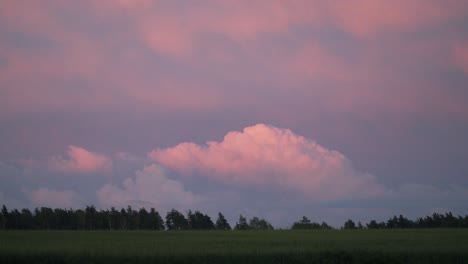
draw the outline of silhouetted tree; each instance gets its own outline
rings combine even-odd
[[[54,212],[53,211],[51,208],[43,207],[42,207],[36,212],[37,222],[40,230],[41,229],[46,230],[51,229],[51,223],[53,223]]]
[[[344,229],[355,229],[356,227],[355,223],[350,219],[349,219],[345,222],[344,227]]]
[[[363,225],[362,225],[361,221],[358,221],[357,229],[363,229]]]
[[[249,224],[250,229],[259,230],[273,230],[273,226],[267,221],[265,219],[261,219],[257,217],[252,217],[254,218],[250,219]]]
[[[178,211],[174,209],[171,210],[171,211],[167,213],[166,218],[166,226],[168,230],[183,230],[188,229],[188,222],[184,215]]]
[[[110,210],[108,213],[109,229],[113,230],[114,229],[119,229],[119,212],[113,207],[112,206]]]
[[[138,212],[135,210],[133,210],[131,206],[128,206],[127,209],[128,228],[132,230],[135,230],[139,228],[140,223],[139,223],[140,221]]]
[[[8,217],[8,211],[6,206],[4,204],[2,207],[0,220],[1,222],[1,224],[4,230],[7,229]]]
[[[333,228],[326,223],[327,222],[322,222],[321,224],[321,228],[324,229],[331,229]]]
[[[155,209],[156,208],[151,208],[150,211],[149,215],[150,221],[151,224],[150,229],[155,230],[164,230],[164,224],[162,219],[160,215]]]
[[[398,228],[404,228],[404,229],[413,227],[413,222],[402,215],[401,214],[398,218],[397,225]]]
[[[145,208],[140,208],[139,213],[138,211],[139,221],[139,229],[147,229],[145,230],[151,229],[151,225],[152,225],[149,213],[147,212]]]
[[[311,222],[306,216],[303,216],[302,219],[296,222],[294,222],[291,228],[292,229],[331,229],[331,228],[327,223],[323,222],[320,224],[315,222]]]
[[[198,211],[194,211],[196,212],[194,214],[190,209],[187,214],[188,226],[189,224],[189,229],[200,230],[207,230],[214,229],[215,227],[210,217],[209,216]]]
[[[21,229],[27,229],[25,230],[33,229],[34,227],[34,221],[33,216],[30,210],[28,209],[22,209],[21,214],[21,218],[20,223]]]
[[[9,214],[9,229],[21,229],[20,224],[21,213],[16,209],[13,209]]]
[[[127,226],[128,221],[127,216],[127,212],[122,208],[120,211],[120,217],[119,215],[120,222],[119,220],[120,225],[120,229],[123,230],[127,229],[128,224]]]
[[[218,219],[217,217],[215,228],[218,230],[231,230],[231,226],[230,225],[227,221],[224,216],[220,211],[218,214]]]
[[[304,224],[306,224],[311,223],[310,219],[309,219],[305,216],[303,216],[299,223]]]
[[[92,205],[90,206],[86,206],[85,211],[85,217],[86,225],[86,229],[91,230],[92,230],[95,228],[97,220],[97,213],[96,208]]]
[[[240,215],[239,218],[238,222],[236,223],[235,228],[237,230],[248,230],[250,228],[247,222],[247,220],[244,216]]]
[[[376,220],[372,220],[367,224],[366,225],[368,229],[384,229],[386,226],[384,222],[377,223],[377,221]]]
[[[386,227],[390,229],[394,229],[398,227],[398,219],[395,215],[394,217],[387,220]]]
[[[84,230],[86,227],[86,214],[84,210],[80,209],[79,209],[75,212],[76,218],[76,229],[80,230]]]

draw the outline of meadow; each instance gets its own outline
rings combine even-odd
[[[0,263],[468,263],[468,229],[413,229],[399,230],[306,230],[242,231],[0,231]]]

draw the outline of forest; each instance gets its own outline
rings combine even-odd
[[[9,210],[3,204],[0,214],[0,227],[4,230],[232,230],[274,230],[273,226],[265,219],[257,217],[248,219],[241,214],[233,228],[220,211],[215,221],[209,216],[197,210],[195,211],[189,210],[184,214],[175,209],[167,212],[164,219],[155,208],[134,210],[131,206],[119,210],[113,207],[105,210],[98,210],[93,206],[87,206],[83,209],[66,209],[42,207],[36,208],[32,211],[26,208],[20,210],[16,209]],[[399,229],[422,228],[468,228],[468,215],[462,216],[449,212],[444,214],[437,213],[412,220],[402,215],[392,217],[386,221],[378,222],[374,220],[364,224],[348,219],[340,229]],[[325,222],[319,223],[313,222],[304,216],[300,220],[292,224],[291,229],[335,229]]]

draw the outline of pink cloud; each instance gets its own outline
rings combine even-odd
[[[95,77],[100,67],[100,52],[99,47],[87,33],[77,30],[71,30],[59,22],[59,14],[70,6],[59,3],[27,3],[15,1],[8,1],[3,7],[5,11],[2,15],[4,14],[10,28],[14,32],[22,33],[33,38],[37,38],[50,44],[58,46],[53,50],[45,49],[40,52],[33,52],[17,46],[4,46],[0,54],[6,56],[8,60],[14,63],[13,69],[23,73],[35,72],[48,75],[54,74],[59,68],[62,73],[77,76]],[[67,56],[65,60],[63,56]]]
[[[40,188],[35,190],[30,193],[30,198],[33,204],[41,206],[46,206],[56,208],[69,208],[73,207],[76,196],[75,192],[66,190],[67,191],[62,191],[50,190],[47,188]]]
[[[86,93],[75,93],[74,99],[69,97],[70,89],[66,89],[62,86],[50,85],[50,83],[67,78],[85,79],[89,80],[96,79],[97,75],[104,66],[101,59],[102,47],[93,40],[84,32],[69,29],[59,21],[58,11],[68,8],[58,3],[53,4],[47,3],[24,3],[16,1],[9,1],[3,6],[6,24],[11,32],[30,37],[32,40],[24,40],[23,43],[43,41],[45,47],[40,47],[39,51],[34,48],[28,48],[5,41],[0,41],[0,56],[6,59],[7,63],[0,73],[0,84],[4,87],[0,101],[0,108],[6,112],[25,112],[41,110],[45,107],[49,109],[63,109],[72,105],[78,108],[87,108],[97,101],[102,105],[106,104],[109,97],[108,93],[102,89],[95,89]]]
[[[133,65],[154,65],[149,63],[147,54],[131,45],[122,47],[108,44],[131,39],[137,46],[142,44],[159,53],[178,59],[177,63],[216,66],[196,55],[200,48],[207,49],[217,61],[222,61],[221,66],[232,63],[236,67],[226,69],[224,81],[229,81],[234,72],[242,72],[245,61],[238,59],[236,53],[220,44],[214,45],[203,41],[205,36],[215,35],[240,44],[244,56],[252,57],[256,67],[268,68],[267,72],[255,75],[273,82],[268,75],[283,76],[285,90],[295,89],[294,81],[302,84],[311,80],[341,81],[336,90],[330,89],[316,93],[325,96],[330,95],[331,105],[347,112],[363,106],[388,106],[389,110],[412,112],[428,112],[419,106],[419,94],[388,100],[388,96],[375,91],[376,82],[390,75],[382,54],[389,56],[411,45],[406,40],[402,46],[384,47],[372,44],[359,54],[359,60],[348,60],[317,41],[303,40],[301,34],[293,31],[298,27],[321,31],[338,29],[360,38],[388,32],[401,32],[436,26],[451,19],[455,21],[466,14],[466,7],[455,1],[371,1],[365,0],[340,2],[320,1],[215,1],[199,6],[166,2],[117,0],[82,2],[76,12],[87,11],[93,20],[118,25],[125,20],[125,29],[98,36],[60,21],[60,11],[71,9],[70,5],[56,4],[23,4],[17,1],[9,1],[3,6],[5,17],[12,30],[41,37],[60,48],[47,52],[37,52],[27,51],[10,43],[0,41],[0,55],[8,61],[0,73],[0,115],[16,112],[27,112],[45,110],[59,111],[70,108],[88,111],[128,107],[132,110],[157,111],[202,111],[218,109],[229,103],[225,98],[229,91],[208,77],[184,80],[177,74],[166,76],[133,69]],[[267,58],[258,54],[257,49],[264,48],[258,40],[273,33],[286,42],[293,43],[300,41],[300,47],[291,52],[284,50]],[[59,85],[64,79],[85,81],[93,84],[93,89],[79,90]],[[435,56],[433,49],[422,54],[417,52],[423,48],[418,41],[415,53],[407,52],[411,56],[421,58],[433,57],[434,64],[443,64],[439,55]],[[466,70],[462,46],[454,49],[456,63]],[[268,49],[282,49],[277,43],[267,44]],[[374,113],[367,107],[358,114],[366,115]],[[448,111],[464,112],[463,105],[456,109]],[[406,88],[393,94],[407,93]],[[388,79],[402,79],[401,76],[392,76]],[[371,53],[380,54],[375,59]]]
[[[445,20],[462,18],[466,15],[467,7],[463,1],[445,1],[419,0],[407,1],[403,0],[389,1],[359,0],[344,1],[346,2],[327,1],[326,11],[329,15],[330,22],[347,32],[359,37],[366,37],[385,32],[406,32],[416,30],[425,27],[430,27],[437,23]]]
[[[112,53],[108,44],[130,39],[132,34],[141,35],[142,39],[135,42],[141,41],[164,53],[175,55],[181,49],[188,49],[191,42],[177,30],[172,30],[179,22],[166,16],[164,21],[152,21],[154,15],[138,16],[138,12],[146,9],[149,3],[141,2],[116,1],[93,3],[84,2],[79,8],[86,10],[93,19],[103,20],[109,23],[122,19],[122,12],[117,15],[107,11],[99,11],[98,6],[103,5],[117,4],[134,9],[136,13],[131,13],[139,26],[132,27],[132,22],[128,26],[130,30],[124,34],[111,34],[104,36],[92,36],[89,32],[78,29],[70,30],[70,24],[62,24],[60,10],[69,11],[70,6],[44,3],[23,5],[13,0],[4,5],[7,23],[12,31],[34,36],[56,47],[52,50],[45,49],[40,52],[34,52],[0,39],[0,56],[8,62],[0,72],[0,86],[5,87],[0,92],[0,114],[15,112],[28,112],[42,110],[63,110],[71,106],[76,109],[92,110],[112,107],[121,109],[123,102],[133,101],[133,107],[137,106],[146,109],[155,107],[172,110],[185,109],[195,110],[211,108],[220,105],[222,99],[218,90],[209,83],[201,82],[181,81],[178,77],[168,76],[152,77],[133,70],[129,70],[128,65],[144,65],[147,61],[147,56],[131,47],[118,51],[119,57]],[[77,89],[55,84],[65,80],[83,80],[93,82],[95,87],[84,92]],[[116,59],[118,63],[110,65]],[[152,31],[159,32],[156,36]]]
[[[104,155],[88,151],[86,149],[71,145],[68,149],[67,153],[68,157],[66,158],[61,156],[53,157],[49,162],[49,168],[52,170],[67,173],[80,173],[87,174],[97,172],[107,172],[111,170],[112,166],[112,162],[109,158]]]
[[[135,30],[140,33],[141,40],[156,51],[168,55],[178,57],[185,55],[195,46],[199,37],[206,33],[220,34],[238,42],[242,42],[256,39],[259,34],[267,32],[286,32],[292,19],[299,15],[291,16],[289,9],[300,10],[301,3],[288,6],[279,1],[257,1],[253,3],[245,1],[226,2],[214,1],[197,6],[187,3],[180,5],[160,2],[160,3],[141,1],[130,3],[126,1],[101,2],[95,4],[99,10],[116,9],[125,9],[130,17],[134,18]],[[121,13],[116,11],[115,16]]]
[[[154,150],[148,154],[150,158],[167,167],[185,175],[200,173],[205,176],[228,184],[262,186],[274,186],[278,188],[295,191],[299,191],[311,197],[324,199],[331,198],[342,198],[355,195],[368,196],[376,195],[383,190],[372,175],[360,172],[353,168],[352,164],[344,155],[337,151],[326,149],[314,141],[295,134],[287,129],[282,129],[262,124],[258,124],[254,126],[247,127],[241,132],[233,131],[228,133],[221,142],[207,142],[207,146],[202,146],[192,143],[182,143],[170,148]]]
[[[202,5],[193,6],[187,3],[180,5],[161,2],[139,1],[134,2],[122,1],[99,2],[95,4],[98,9],[103,10],[113,9],[126,10],[128,15],[134,18],[134,25],[140,33],[142,40],[150,47],[161,53],[176,56],[186,55],[197,43],[199,37],[206,33],[216,33],[240,43],[254,41],[263,34],[267,33],[282,34],[287,33],[295,26],[307,26],[315,28],[320,28],[334,26],[357,37],[365,37],[388,31],[406,31],[413,30],[446,20],[463,17],[467,10],[463,2],[458,1],[406,1],[402,0],[392,1],[355,0],[343,2],[302,0],[286,2],[285,1],[209,1]]]
[[[311,116],[324,110],[330,112],[350,114],[361,119],[371,121],[386,116],[398,122],[407,120],[400,118],[404,115],[409,117],[426,115],[430,113],[456,118],[466,119],[468,111],[464,98],[450,92],[432,79],[424,75],[415,74],[409,77],[403,68],[417,72],[426,67],[430,71],[436,68],[446,71],[453,70],[454,60],[458,67],[462,68],[464,55],[463,45],[459,42],[452,47],[451,40],[436,37],[433,41],[414,40],[410,41],[395,40],[390,43],[381,45],[370,45],[354,54],[358,60],[345,58],[340,56],[319,43],[311,41],[287,56],[272,59],[285,62],[278,69],[289,74],[284,78],[294,85],[284,86],[288,91],[295,89],[295,91],[311,98],[322,98],[309,106]],[[310,80],[324,82],[331,85],[303,86]],[[317,108],[321,111],[311,111]],[[275,65],[272,60],[270,64]]]
[[[98,1],[84,2],[82,7],[91,14],[105,20],[129,19],[128,27],[136,33],[142,42],[160,53],[178,57],[190,52],[204,34],[219,34],[240,43],[254,41],[265,33],[288,34],[294,26],[307,26],[311,28],[329,28],[333,26],[357,36],[369,36],[380,32],[413,30],[449,19],[456,19],[464,17],[468,8],[462,1],[425,1],[421,0],[409,1],[400,0],[392,1],[352,0],[344,2],[316,1],[301,0],[297,1],[208,1],[200,5],[185,3],[180,4],[168,2],[118,0],[120,1]],[[86,35],[79,32],[71,32],[62,27],[55,20],[56,12],[69,7],[69,5],[29,4],[25,5],[11,1],[4,6],[7,21],[18,29],[52,37],[56,42],[65,42],[69,45],[86,46]],[[85,71],[89,74],[95,71],[98,51],[91,54],[83,53],[73,59],[81,60],[80,65],[89,64],[95,67],[79,67],[79,71]]]
[[[0,49],[0,55],[7,54],[6,58],[9,62],[0,73],[0,84],[5,87],[0,93],[0,115],[15,112],[26,112],[48,110],[62,110],[72,108],[82,110],[121,109],[123,105],[132,104],[132,109],[148,110],[157,108],[163,110],[181,110],[202,111],[220,106],[224,100],[222,92],[213,84],[207,80],[189,81],[170,76],[155,77],[141,74],[127,69],[103,64],[103,54],[93,56],[101,48],[99,44],[92,44],[82,39],[81,43],[77,39],[74,45],[66,48],[64,54],[55,55],[39,54],[29,55],[13,47],[7,47],[3,53]],[[78,78],[95,83],[97,87],[83,92],[78,89],[66,89],[60,85],[49,85],[64,77],[72,79]],[[126,65],[133,63],[139,63],[143,64],[145,59],[140,57],[135,58],[125,57],[119,63]],[[97,76],[97,71],[103,75]],[[46,66],[43,61],[47,61]]]
[[[141,26],[138,28],[144,40],[149,47],[162,53],[171,55],[176,57],[184,55],[191,49],[193,41],[192,33],[186,29],[183,22],[177,19],[164,18],[164,16],[150,16],[152,17],[147,17],[141,22]]]
[[[105,185],[97,191],[97,196],[99,204],[105,207],[116,206],[116,207],[129,205],[140,206],[151,206],[160,209],[170,210],[172,208],[190,208],[190,206],[202,198],[185,189],[184,185],[177,181],[168,178],[161,167],[153,164],[144,168],[143,170],[137,171],[134,178],[128,178],[123,181],[121,186],[110,184]]]
[[[468,43],[456,43],[453,47],[452,53],[455,63],[463,70],[465,74],[468,74]]]
[[[246,47],[249,43],[253,43],[264,34],[287,34],[292,26],[308,23],[316,23],[323,19],[321,12],[322,4],[317,2],[303,1],[286,2],[273,0],[274,1],[207,1],[201,4],[194,5],[190,3],[175,4],[170,2],[137,1],[133,3],[126,1],[97,2],[94,7],[100,10],[107,10],[101,12],[106,16],[110,14],[108,10],[116,10],[113,16],[120,16],[122,9],[126,11],[126,15],[132,18],[134,29],[139,34],[140,40],[150,48],[159,53],[177,58],[187,57],[198,46],[205,35],[219,35]]]
[[[303,48],[297,51],[292,58],[285,58],[284,60],[283,71],[288,72],[293,76],[298,77],[298,75],[313,80],[322,79],[340,81],[358,79],[354,76],[359,70],[353,65],[347,64],[344,60],[318,43],[314,42],[310,42],[305,44]]]

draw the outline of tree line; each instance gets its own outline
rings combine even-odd
[[[455,216],[450,212],[444,214],[434,213],[428,216],[420,217],[415,220],[411,220],[401,215],[392,217],[385,221],[378,222],[375,220],[371,220],[370,222],[363,225],[360,221],[356,224],[352,219],[348,219],[340,229],[398,229],[421,228],[468,228],[468,215],[464,216]],[[292,229],[331,229],[331,227],[324,222],[320,223],[311,222],[305,215],[301,220],[293,224]]]
[[[83,209],[66,209],[42,207],[36,208],[32,211],[26,208],[21,210],[15,209],[9,211],[4,204],[0,212],[0,228],[4,230],[231,230],[232,227],[220,211],[215,222],[212,221],[211,217],[198,211],[194,211],[189,210],[186,215],[174,209],[166,213],[165,220],[153,207],[148,211],[144,208],[139,209],[138,211],[129,206],[125,209],[121,207],[120,211],[113,207],[109,210],[98,210],[93,206],[87,206]],[[244,216],[240,215],[239,220],[236,224],[233,229],[238,230],[246,230],[251,229],[255,230],[268,229],[273,229],[272,225],[264,219],[253,217],[248,221]]]
[[[0,228],[4,230],[233,230],[274,230],[273,226],[265,219],[257,217],[247,218],[241,215],[233,228],[220,211],[215,222],[206,214],[190,210],[184,214],[174,209],[166,213],[164,220],[156,209],[152,208],[148,211],[144,208],[136,210],[130,206],[119,210],[113,207],[105,210],[98,210],[93,206],[87,206],[82,209],[66,209],[42,207],[36,208],[32,211],[26,208],[21,210],[15,209],[9,211],[4,204],[0,212]],[[360,222],[356,223],[350,219],[345,222],[341,229],[383,229],[426,228],[468,228],[468,216],[455,216],[450,212],[443,214],[435,213],[428,216],[411,220],[403,216],[394,216],[386,221],[379,222],[372,220],[364,225]],[[334,229],[325,222],[320,223],[312,222],[305,216],[300,220],[293,223],[291,229]]]
[[[412,220],[407,218],[402,215],[390,217],[386,222],[377,222],[376,220],[372,220],[364,226],[366,228],[371,229],[398,229],[421,228],[468,228],[468,215],[464,216],[455,216],[450,212],[444,214],[434,213],[431,215],[417,218],[416,220]],[[353,229],[364,228],[364,227],[359,221],[357,225],[351,220],[347,220],[345,223],[343,228],[348,229]]]

